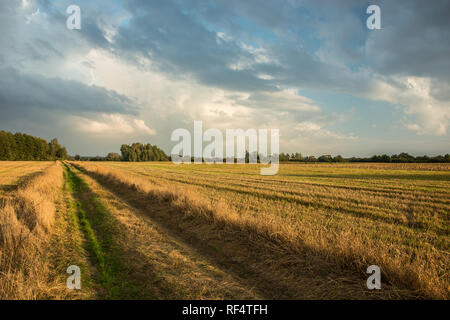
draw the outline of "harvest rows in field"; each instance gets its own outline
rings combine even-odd
[[[15,161],[0,161],[0,196],[6,194],[10,191],[14,190],[21,182],[23,182],[26,178],[41,172],[50,166],[54,162],[37,162]]]
[[[21,170],[22,163],[6,163],[0,169],[0,180],[3,170],[20,182],[18,171],[37,174],[33,179],[47,176],[51,169],[53,185],[50,194],[55,205],[46,218],[35,211],[42,241],[40,250],[49,253],[40,268],[48,271],[47,279],[37,279],[49,283],[50,290],[24,290],[24,295],[41,298],[113,298],[182,299],[315,298],[448,298],[449,272],[449,255],[448,215],[450,211],[450,172],[435,164],[416,166],[389,164],[322,165],[282,164],[278,176],[260,177],[258,165],[175,165],[171,163],[69,162],[63,164],[31,163]],[[64,288],[65,270],[70,263],[80,265],[83,276],[83,291],[74,292]],[[382,271],[383,290],[369,291],[366,286],[366,268],[373,264],[380,266]],[[44,186],[35,183],[36,193]],[[19,280],[9,277],[9,284]],[[59,170],[60,184],[55,181]],[[64,182],[64,188],[57,187]],[[10,192],[12,199],[16,193]]]
[[[0,163],[2,183],[14,186],[13,190],[5,190],[0,206],[0,298],[17,299],[30,299],[38,297],[37,290],[45,280],[51,275],[52,271],[48,263],[49,245],[51,234],[53,230],[57,203],[60,195],[62,182],[62,172],[60,163],[46,162],[8,163]],[[54,283],[48,283],[47,288],[56,288]]]
[[[257,224],[265,225],[264,221],[289,227],[296,234],[289,241],[299,241],[345,265],[352,265],[362,269],[364,262],[377,261],[391,272],[385,276],[394,283],[412,282],[416,289],[446,292],[448,251],[449,173],[444,171],[420,170],[406,170],[362,169],[357,166],[353,169],[341,168],[297,166],[289,165],[281,169],[278,177],[262,177],[257,174],[258,166],[175,166],[171,164],[151,164],[101,163],[101,168],[118,169],[144,179],[156,188],[187,190],[215,202],[225,201],[238,214],[258,220]],[[427,278],[426,283],[418,284],[417,278]],[[95,168],[98,164],[84,164]]]
[[[144,176],[155,184],[175,184],[183,186],[197,187],[199,192],[212,199],[226,198],[238,211],[242,210],[258,212],[264,210],[286,217],[302,221],[308,216],[326,216],[332,213],[351,224],[363,222],[368,232],[377,227],[388,229],[396,229],[404,234],[389,238],[389,233],[385,232],[387,240],[408,244],[415,241],[418,245],[425,241],[443,249],[448,248],[448,237],[441,237],[448,235],[448,214],[450,210],[450,174],[440,173],[440,181],[435,183],[436,175],[422,172],[418,184],[422,187],[409,183],[410,174],[406,174],[404,179],[384,179],[372,187],[365,186],[365,179],[360,179],[365,173],[353,174],[354,179],[346,178],[346,182],[323,182],[319,173],[314,178],[286,179],[282,171],[278,179],[246,175],[238,176],[232,172],[223,171],[219,174],[214,174],[212,170],[180,169],[141,165],[131,166],[116,163],[116,167]],[[382,177],[392,173],[380,173]],[[308,177],[313,173],[307,171]],[[371,172],[365,175],[376,175]],[[340,228],[335,225],[330,227]]]

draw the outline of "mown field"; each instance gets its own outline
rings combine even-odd
[[[17,187],[24,179],[32,177],[37,174],[41,172],[50,166],[53,162],[37,162],[15,161],[0,161],[0,196],[7,196],[10,192],[15,190]]]
[[[259,176],[259,165],[177,165],[167,162],[128,163],[124,162],[23,163],[3,162],[0,166],[0,188],[3,199],[0,219],[0,298],[73,299],[250,299],[259,298],[282,299],[407,299],[423,298],[448,299],[450,290],[449,257],[450,166],[445,164],[282,164],[277,176]],[[82,290],[65,289],[66,268],[74,263],[82,269]],[[382,270],[382,290],[368,290],[366,286],[366,268],[377,264]],[[31,262],[27,256],[37,257]]]

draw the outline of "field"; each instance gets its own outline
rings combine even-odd
[[[11,191],[15,190],[20,183],[26,178],[29,178],[41,172],[50,166],[53,162],[36,162],[14,161],[2,161],[0,164],[0,196],[7,196]]]
[[[450,164],[282,164],[277,176],[259,176],[259,165],[176,165],[166,162],[68,162],[64,163],[2,162],[0,166],[0,194],[3,198],[0,220],[0,298],[65,299],[258,299],[449,299],[450,283],[449,264]],[[66,270],[69,265],[78,265],[82,271],[82,290],[65,289]],[[381,268],[381,290],[368,290],[366,268],[374,264]]]

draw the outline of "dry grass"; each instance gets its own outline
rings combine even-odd
[[[44,162],[6,161],[0,161],[0,197],[6,197],[15,190],[16,190],[18,185],[22,183],[26,180],[42,172],[54,163],[50,161]]]
[[[83,167],[89,172],[109,179],[111,184],[117,183],[148,198],[156,198],[169,203],[175,210],[201,223],[197,229],[205,234],[204,223],[240,232],[277,250],[284,250],[284,261],[271,261],[272,267],[281,266],[300,256],[307,256],[321,272],[332,274],[334,269],[341,269],[343,274],[356,272],[365,277],[365,269],[372,264],[380,265],[383,273],[383,282],[392,288],[383,292],[389,298],[449,298],[448,214],[450,206],[448,187],[450,175],[440,167],[420,168],[397,168],[375,165],[369,168],[360,166],[356,167],[287,165],[282,167],[280,175],[275,177],[262,177],[257,174],[257,166],[175,166],[171,164],[92,164],[82,163]]]
[[[120,251],[120,262],[126,273],[119,276],[127,283],[126,287],[135,287],[132,298],[158,299],[247,299],[260,298],[245,285],[235,280],[232,275],[212,265],[194,250],[185,244],[172,237],[161,226],[156,224],[141,211],[129,205],[114,193],[105,189],[93,179],[75,169],[70,168],[83,179],[90,191],[90,196],[98,197],[107,210],[110,218],[114,219],[114,230],[107,230],[114,234],[115,247]],[[156,206],[151,209],[157,210]]]
[[[45,257],[53,223],[55,218],[55,202],[60,195],[62,184],[62,169],[60,163],[55,163],[41,173],[23,181],[12,195],[2,201],[0,208],[0,299],[35,299],[51,287],[48,283],[48,262]],[[34,165],[30,163],[30,168]]]
[[[360,163],[356,162],[352,163],[301,163],[289,162],[287,163],[283,163],[283,165],[304,166],[320,168],[332,168],[334,169],[339,168],[362,169],[372,169],[395,170],[412,170],[435,171],[450,171],[450,163]]]
[[[101,203],[103,214],[111,218],[115,227],[96,230],[98,237],[114,238],[118,256],[129,278],[118,275],[125,289],[135,282],[140,292],[127,291],[130,297],[165,298],[247,298],[256,297],[280,299],[301,298],[305,299],[340,298],[356,299],[417,298],[450,299],[449,248],[450,174],[448,165],[428,164],[291,164],[281,165],[278,176],[259,176],[259,165],[174,165],[170,163],[76,163],[88,176],[74,169],[73,173],[87,183],[84,189],[74,190],[63,186],[62,164],[46,162],[3,162],[0,166],[0,299],[87,299],[101,296],[102,291],[83,247],[86,240],[78,226],[77,210],[84,207],[87,216],[95,223]],[[84,266],[84,281],[92,282],[81,292],[70,292],[65,286],[65,269],[69,263]],[[374,263],[382,269],[382,291],[369,291],[365,286],[366,268]]]

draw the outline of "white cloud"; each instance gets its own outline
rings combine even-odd
[[[450,124],[450,101],[440,100],[436,99],[432,94],[431,78],[426,77],[400,77],[398,76],[390,78],[391,83],[384,81],[377,81],[376,86],[370,94],[370,99],[387,101],[391,103],[405,106],[405,114],[414,118],[406,121],[415,123],[407,123],[406,127],[411,130],[415,131],[419,134],[427,134],[439,136],[445,135]]]
[[[22,0],[21,3],[22,8],[27,8],[30,4],[30,0]]]
[[[145,133],[151,135],[155,135],[156,131],[148,127],[142,119],[126,119],[125,116],[117,114],[102,114],[99,120],[94,120],[78,116],[71,116],[70,119],[75,125],[76,130],[86,133],[109,135],[117,135],[121,134],[130,135],[136,133]]]
[[[335,133],[331,131],[321,127],[318,123],[308,122],[301,122],[294,126],[294,130],[298,132],[304,136],[311,136],[315,138],[339,139],[343,139],[354,140],[358,138],[353,135],[346,135]]]
[[[154,129],[150,129],[145,123],[144,120],[134,119],[134,123],[137,129],[141,131],[150,134],[148,135],[152,135],[156,134],[156,131]]]
[[[147,69],[141,69],[102,51],[94,50],[87,57],[98,85],[136,99],[142,107],[139,116],[152,126],[157,128],[158,134],[154,137],[163,141],[163,147],[169,148],[168,139],[172,130],[182,127],[190,130],[194,120],[202,120],[205,128],[217,128],[221,130],[228,128],[280,128],[282,133],[282,145],[288,145],[287,141],[291,138],[296,149],[302,148],[301,144],[308,140],[311,146],[319,139],[352,139],[352,137],[339,134],[326,129],[327,124],[348,120],[340,114],[331,115],[324,113],[321,109],[312,99],[299,95],[296,89],[284,89],[279,91],[239,92],[206,86],[198,83],[188,76],[175,79],[156,71]],[[306,121],[311,121],[309,125],[313,131],[292,130],[302,118],[306,127]],[[89,123],[93,130],[107,130],[107,126],[103,124]],[[135,128],[139,126],[138,122],[134,124]],[[146,62],[151,66],[151,60]],[[142,127],[143,132],[147,131]]]
[[[321,112],[320,107],[315,104],[313,100],[299,95],[295,89],[286,89],[281,91],[269,92],[257,92],[250,94],[244,99],[240,99],[238,102],[243,105],[259,109],[268,109],[282,111],[307,112],[314,113]]]

